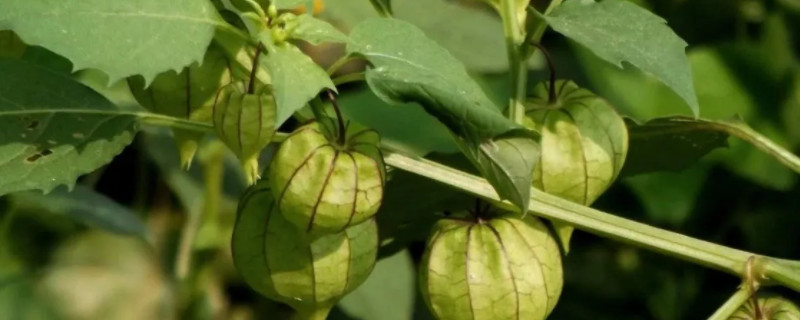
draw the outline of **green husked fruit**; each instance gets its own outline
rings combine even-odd
[[[278,211],[273,197],[266,182],[262,180],[246,192],[240,202],[232,243],[234,264],[249,285],[268,298],[290,305],[300,313],[326,313],[337,301],[363,283],[371,272],[376,260],[378,244],[377,225],[373,219],[340,232],[321,237],[312,241],[283,218]]]
[[[456,219],[443,219],[437,223],[429,240],[420,268],[420,285],[425,301],[438,320],[502,320],[506,319],[531,320],[544,319],[555,307],[563,285],[563,278],[560,252],[558,245],[545,224],[538,218],[530,216],[521,219],[510,214],[488,220],[474,221]]]
[[[757,299],[757,305],[761,318],[757,318],[756,307],[751,299],[745,303],[732,315],[727,319],[756,320],[800,320],[800,309],[792,302],[782,297],[775,295],[759,295]]]
[[[548,100],[548,83],[538,85],[533,93],[534,97],[528,101],[525,125],[541,133],[541,158],[534,171],[533,186],[543,191],[583,205],[590,205],[611,185],[622,169],[628,149],[628,135],[627,128],[622,118],[606,100],[585,89],[579,88],[573,81],[556,81],[557,99],[552,105]],[[573,228],[559,223],[553,223],[564,249],[568,251],[569,241]]]
[[[254,184],[260,177],[258,159],[261,152],[270,142],[275,133],[276,103],[273,95],[268,86],[261,85],[255,86],[253,92],[249,92],[243,82],[237,82],[223,87],[219,92],[213,110],[213,118],[214,126],[219,137],[236,155],[240,159],[249,183]]]
[[[757,318],[756,309],[752,300],[749,300],[744,304],[732,315],[727,319],[732,320],[800,320],[800,309],[792,302],[782,297],[774,295],[760,295],[757,299],[757,303],[761,318]]]
[[[333,232],[338,232],[350,226],[356,225],[371,218],[378,210],[383,198],[385,170],[381,152],[378,147],[380,137],[375,130],[359,129],[352,125],[346,130],[346,137],[343,144],[329,140],[320,130],[318,123],[313,123],[298,129],[284,141],[270,165],[268,176],[274,195],[285,218],[301,230],[308,233],[313,237]]]
[[[216,46],[210,46],[201,65],[194,64],[179,73],[171,71],[158,75],[152,83],[147,87],[142,77],[132,77],[128,79],[130,89],[137,101],[144,107],[156,113],[202,122],[210,123],[212,110],[216,93],[221,86],[230,82],[230,74],[227,57]],[[190,166],[199,145],[199,142],[205,134],[194,131],[178,129],[173,129],[175,139],[179,149],[182,165],[185,169]]]

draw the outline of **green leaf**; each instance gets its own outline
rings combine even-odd
[[[297,17],[295,21],[296,25],[288,37],[295,39],[303,40],[315,45],[326,42],[346,43],[348,39],[346,35],[341,32],[328,22],[315,18],[309,14],[304,14]]]
[[[131,210],[98,193],[88,187],[78,186],[69,192],[63,188],[59,188],[47,195],[37,192],[27,192],[12,194],[12,201],[15,206],[20,206],[30,210],[44,211],[49,213],[66,215],[86,225],[114,233],[144,237],[147,231],[143,221]]]
[[[371,88],[379,98],[390,103],[417,102],[459,136],[480,140],[494,137],[520,127],[504,117],[497,108],[468,74],[462,64],[444,49],[425,36],[423,32],[414,26],[399,20],[378,18],[365,21],[351,31],[351,41],[347,47],[348,53],[363,55],[373,66],[366,71],[366,79]]]
[[[708,122],[704,120],[697,120],[686,117],[669,117],[655,119],[643,124],[638,124],[627,118],[630,143],[627,159],[621,175],[628,176],[649,172],[666,171],[680,171],[690,166],[707,154],[717,148],[727,147],[728,134],[708,126]]]
[[[546,18],[554,30],[585,46],[601,58],[621,68],[622,62],[626,61],[643,71],[653,74],[657,79],[668,86],[687,103],[695,115],[699,115],[699,106],[692,82],[691,70],[685,52],[686,43],[668,27],[663,19],[627,1],[613,0],[586,3],[576,0],[572,0],[564,3]]]
[[[473,141],[464,141],[462,151],[475,165],[492,185],[501,197],[510,201],[520,208],[527,208],[530,197],[530,190],[533,178],[532,173],[540,157],[540,148],[538,143],[532,139],[527,131],[520,129],[494,139],[490,139],[477,143]]]
[[[503,34],[503,29],[500,21],[495,14],[482,8],[459,2],[444,0],[405,0],[393,2],[393,17],[412,23],[423,30],[425,34],[437,43],[444,47],[466,66],[470,71],[483,72],[501,72],[508,69],[508,62]],[[322,14],[325,18],[337,22],[337,26],[347,30],[367,19],[379,16],[374,9],[363,4],[365,0],[337,0],[336,6],[328,6]],[[449,19],[441,19],[445,15]],[[476,42],[482,45],[476,46]]]
[[[405,250],[385,259],[378,261],[369,277],[363,284],[354,291],[343,298],[338,305],[345,313],[358,319],[406,320],[411,319],[414,305],[416,282],[414,264],[409,252]]]
[[[290,44],[286,43],[269,49],[265,56],[261,58],[262,63],[269,71],[274,89],[274,95],[277,103],[276,128],[288,119],[293,113],[302,108],[322,90],[327,88],[336,90],[334,85],[324,70],[296,47]]]
[[[416,102],[462,139],[462,150],[481,171],[504,199],[509,199],[522,208],[527,207],[532,170],[539,155],[534,134],[505,118],[466,71],[463,65],[445,50],[426,37],[422,31],[410,24],[398,20],[377,18],[365,21],[351,31],[351,41],[347,47],[348,53],[364,56],[373,66],[366,71],[366,81],[378,97],[390,103]]]
[[[220,49],[212,45],[207,52],[202,63],[198,64],[193,64],[178,73],[171,71],[159,74],[147,88],[142,78],[138,76],[129,78],[128,82],[131,92],[139,104],[153,112],[179,118],[208,123],[212,122],[212,111],[219,88],[230,82],[229,62]],[[191,164],[200,142],[204,137],[206,133],[179,129],[173,129],[174,137],[181,156],[182,167],[189,168]]]
[[[381,133],[381,143],[388,145],[395,149],[422,156],[432,152],[453,153],[459,151],[452,136],[442,124],[430,116],[419,106],[413,105],[392,106],[376,97],[370,90],[365,89],[343,94],[338,100],[343,114],[346,118],[374,129]]]
[[[95,68],[107,72],[112,83],[123,77],[139,74],[143,75],[148,82],[160,72],[179,69],[196,61],[200,61],[213,36],[216,26],[222,24],[211,1],[181,0],[166,1],[156,0],[122,1],[94,0],[56,2],[41,0],[5,0],[0,3],[0,25],[6,25],[17,33],[24,42],[45,47],[71,60],[76,69]]]
[[[0,59],[0,116],[0,177],[0,195],[16,191],[38,189],[48,192],[58,185],[65,184],[71,187],[79,176],[92,171],[108,163],[131,142],[135,133],[135,117],[128,113],[121,112],[104,97],[81,84],[66,76],[17,60]]]
[[[656,223],[674,226],[681,226],[690,216],[700,195],[702,189],[710,173],[710,165],[695,165],[681,172],[659,172],[639,175],[623,180],[637,196],[650,220]]]

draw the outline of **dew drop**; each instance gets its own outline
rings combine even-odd
[[[371,50],[372,49],[372,45],[369,45],[369,44],[365,46],[366,51],[367,50]]]

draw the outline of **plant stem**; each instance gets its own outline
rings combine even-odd
[[[792,289],[800,293],[800,265],[797,265],[798,261],[787,262],[770,260],[765,262],[764,268],[764,272],[768,279]]]
[[[545,56],[549,71],[549,77],[548,100],[548,104],[553,104],[557,101],[556,92],[556,71],[554,61],[552,57],[548,51],[541,44],[537,42],[531,42],[530,44],[535,47],[539,49]]]
[[[735,275],[741,278],[745,276],[747,262],[754,254],[686,236],[622,218],[568,201],[532,188],[528,212],[545,218],[569,224],[579,229],[602,236],[638,246]],[[510,202],[502,201],[490,184],[483,179],[425,159],[413,158],[388,150],[385,154],[385,161],[388,165],[426,177],[462,190],[490,201],[499,207],[511,211],[516,209]],[[777,260],[765,257],[759,257],[763,262],[766,277],[770,279],[800,292],[800,270],[795,270]]]
[[[296,311],[291,320],[325,320],[330,312],[332,307],[320,307],[320,308],[308,311]]]
[[[340,76],[332,80],[335,86],[338,86],[343,84],[365,80],[365,73],[361,72],[357,72],[359,73],[352,73]]]
[[[334,93],[330,90],[326,90],[327,95],[332,105],[336,115],[338,126],[338,132],[337,137],[340,145],[344,145],[346,138],[346,128],[343,117],[335,97]]]
[[[722,121],[705,121],[718,131],[722,131],[741,139],[749,143],[760,150],[772,156],[778,161],[800,175],[800,158],[796,155],[777,144],[768,138],[757,132],[742,122]]]
[[[348,55],[346,55],[341,57],[332,64],[327,70],[328,75],[331,76],[334,74],[343,67],[343,66],[352,61],[359,59],[359,58]]]
[[[260,56],[262,52],[262,48],[264,48],[263,44],[259,42],[259,43],[256,47],[249,79],[247,91],[248,94],[253,94],[255,91],[256,76],[259,68],[259,64]]]
[[[147,112],[135,112],[130,115],[138,117],[141,123],[149,125],[170,127],[171,128],[175,128],[200,132],[212,132],[214,129],[213,125],[209,123],[196,121],[180,118],[163,115]]]
[[[508,57],[511,81],[511,96],[508,111],[508,118],[517,123],[522,123],[525,115],[524,101],[526,97],[527,79],[527,64],[523,56],[523,44],[525,40],[525,32],[518,19],[515,0],[501,0],[500,7],[500,14],[502,19]]]
[[[751,296],[751,290],[747,286],[743,285],[719,308],[718,308],[714,314],[707,319],[710,320],[725,320],[729,319],[731,315],[737,311]]]

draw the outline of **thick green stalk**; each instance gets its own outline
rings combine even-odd
[[[511,81],[511,96],[508,111],[508,115],[511,120],[517,123],[522,123],[525,115],[525,111],[524,102],[526,97],[527,79],[527,64],[523,55],[523,44],[525,40],[525,35],[524,26],[520,24],[517,13],[515,0],[501,0],[500,9],[500,14],[503,22],[509,65]]]
[[[570,224],[579,229],[605,237],[628,243],[738,276],[744,278],[747,261],[755,254],[693,238],[622,218],[556,197],[532,188],[530,204],[527,213]],[[394,152],[385,152],[385,161],[388,165],[426,177],[462,190],[493,202],[497,206],[510,210],[515,210],[511,203],[501,200],[490,184],[483,179],[434,162],[419,158],[413,158]],[[759,257],[763,272],[768,279],[786,286],[800,292],[800,268],[794,268],[777,260],[765,257]]]
[[[751,296],[751,290],[745,286],[741,286],[713,315],[708,318],[708,320],[728,320]]]

